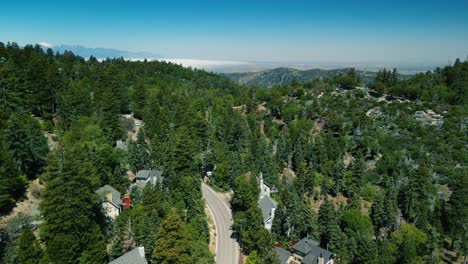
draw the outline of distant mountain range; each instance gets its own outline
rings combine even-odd
[[[299,82],[303,82],[330,77],[339,74],[345,73],[351,69],[349,68],[327,70],[321,69],[299,70],[292,68],[287,68],[282,67],[256,72],[232,73],[224,73],[223,75],[241,84],[245,84],[247,85],[256,83],[259,87],[271,87],[277,85],[289,84],[294,80]],[[374,80],[376,76],[377,72],[356,70],[363,83],[368,83]],[[400,78],[406,78],[410,75],[401,75]]]
[[[122,57],[126,59],[154,59],[161,58],[161,55],[151,53],[147,52],[135,52],[115,49],[107,48],[90,48],[79,45],[61,45],[55,46],[42,44],[44,49],[51,48],[56,52],[62,53],[68,50],[72,52],[76,55],[78,55],[86,59],[90,57],[91,55],[99,59],[112,58],[117,58]]]

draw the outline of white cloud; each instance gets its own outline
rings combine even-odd
[[[45,42],[40,42],[36,44],[40,44],[38,45],[49,48],[51,48],[55,45]]]

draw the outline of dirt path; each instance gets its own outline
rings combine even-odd
[[[30,216],[34,216],[39,214],[38,208],[40,200],[37,196],[37,194],[44,186],[40,184],[38,179],[29,182],[28,190],[26,193],[26,197],[21,201],[17,203],[15,208],[7,215],[0,217],[0,228],[5,226],[6,223],[20,214],[28,215]]]

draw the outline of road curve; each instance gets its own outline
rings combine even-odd
[[[232,214],[226,202],[212,189],[206,184],[202,183],[202,191],[206,204],[213,216],[216,228],[216,254],[215,259],[217,264],[239,264],[239,246],[235,239],[231,238],[232,232],[231,228],[232,224]]]

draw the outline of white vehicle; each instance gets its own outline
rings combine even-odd
[[[135,126],[140,126],[140,122],[136,121],[135,124]]]

